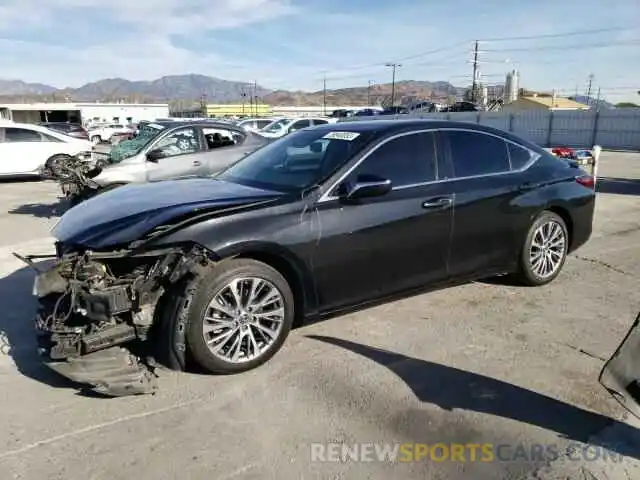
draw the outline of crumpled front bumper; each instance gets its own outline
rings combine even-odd
[[[90,390],[106,396],[119,396],[155,393],[158,388],[154,368],[147,360],[143,361],[123,345],[136,340],[136,330],[126,323],[115,324],[97,332],[86,334],[86,326],[91,320],[76,312],[63,324],[51,320],[56,304],[60,305],[64,303],[64,294],[55,294],[50,291],[61,286],[55,284],[55,276],[49,271],[38,273],[34,282],[33,294],[38,298],[38,310],[34,319],[38,353],[43,363],[57,373],[78,384],[80,389]],[[87,305],[93,300],[97,305],[105,300],[103,296],[96,296],[95,300],[84,299]]]

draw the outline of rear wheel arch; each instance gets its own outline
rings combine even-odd
[[[570,252],[573,242],[573,231],[574,226],[572,217],[568,209],[558,205],[552,205],[545,210],[556,214],[561,217],[564,222],[567,229],[569,249]]]

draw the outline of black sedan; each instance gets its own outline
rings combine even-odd
[[[213,373],[238,373],[262,365],[279,350],[294,324],[422,289],[503,274],[514,274],[526,285],[545,285],[559,275],[568,253],[583,245],[591,235],[595,201],[594,180],[576,165],[560,160],[530,142],[498,130],[474,124],[422,120],[345,122],[304,129],[258,149],[211,179],[171,181],[126,186],[102,194],[67,212],[52,231],[57,240],[57,263],[53,269],[37,275],[34,288],[40,304],[36,322],[41,356],[48,365],[70,378],[111,395],[153,392],[156,361],[183,370],[192,362]]]

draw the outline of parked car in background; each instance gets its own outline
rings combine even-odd
[[[0,176],[21,176],[40,177],[45,164],[61,160],[82,154],[90,160],[93,145],[90,141],[74,137],[40,125],[8,122],[0,124]]]
[[[364,117],[380,115],[381,114],[383,110],[382,109],[372,108],[362,108],[364,109],[357,110],[353,115],[353,117]]]
[[[88,130],[89,138],[94,144],[98,144],[104,142],[110,142],[113,135],[116,134],[129,134],[135,131],[120,124],[107,124],[105,125],[101,125],[90,127]]]
[[[146,124],[140,134],[132,140],[124,141],[112,148],[107,158],[90,171],[84,171],[75,176],[75,182],[70,179],[70,175],[64,175],[61,182],[62,193],[75,204],[102,192],[131,183],[140,183],[192,177],[204,177],[212,175],[248,153],[268,142],[265,138],[228,124],[208,121],[192,122],[182,121],[178,122],[154,122]]]
[[[409,113],[409,109],[407,107],[403,106],[391,106],[384,108],[384,110],[379,114],[384,115],[398,115],[405,114]]]
[[[572,148],[566,147],[553,147],[551,150],[552,154],[559,157],[566,158],[572,158],[574,154],[574,150]]]
[[[560,160],[534,144],[504,131],[473,123],[428,120],[350,121],[301,130],[265,145],[211,178],[127,186],[89,200],[80,208],[70,209],[53,228],[58,258],[54,270],[38,274],[33,288],[40,305],[36,322],[41,359],[62,374],[106,394],[149,393],[155,389],[153,372],[146,359],[152,356],[176,369],[186,369],[188,360],[209,372],[230,374],[250,370],[268,361],[283,345],[293,325],[437,285],[442,286],[508,273],[530,287],[548,284],[560,274],[568,254],[583,245],[591,236],[595,201],[594,179],[576,166]],[[102,326],[96,334],[88,328],[98,322]],[[82,305],[82,309],[70,310],[68,305]]]
[[[244,119],[234,123],[239,127],[246,129],[246,130],[255,132],[261,130],[269,125],[275,120],[270,118],[250,118],[248,119]]]
[[[352,116],[356,113],[352,110],[344,109],[338,109],[331,112],[332,113],[328,115],[330,118],[343,118]]]
[[[472,102],[464,101],[460,101],[446,107],[441,111],[446,112],[474,112],[481,111],[480,107]]]
[[[65,134],[80,139],[89,140],[89,136],[87,130],[77,123],[61,122],[43,122],[39,124],[39,125]]]
[[[258,132],[259,135],[269,138],[278,138],[302,129],[318,125],[324,125],[337,122],[337,118],[304,117],[305,118],[283,118],[272,123],[268,126]]]

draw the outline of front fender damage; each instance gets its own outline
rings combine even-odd
[[[39,353],[44,363],[55,371],[86,388],[107,396],[117,396],[154,393],[157,389],[157,370],[160,364],[176,369],[185,369],[184,312],[190,293],[202,272],[214,266],[216,261],[207,250],[199,246],[180,246],[146,251],[125,249],[113,252],[94,252],[90,251],[59,254],[55,265],[48,270],[37,272],[34,284],[34,293],[39,301],[35,322]]]

